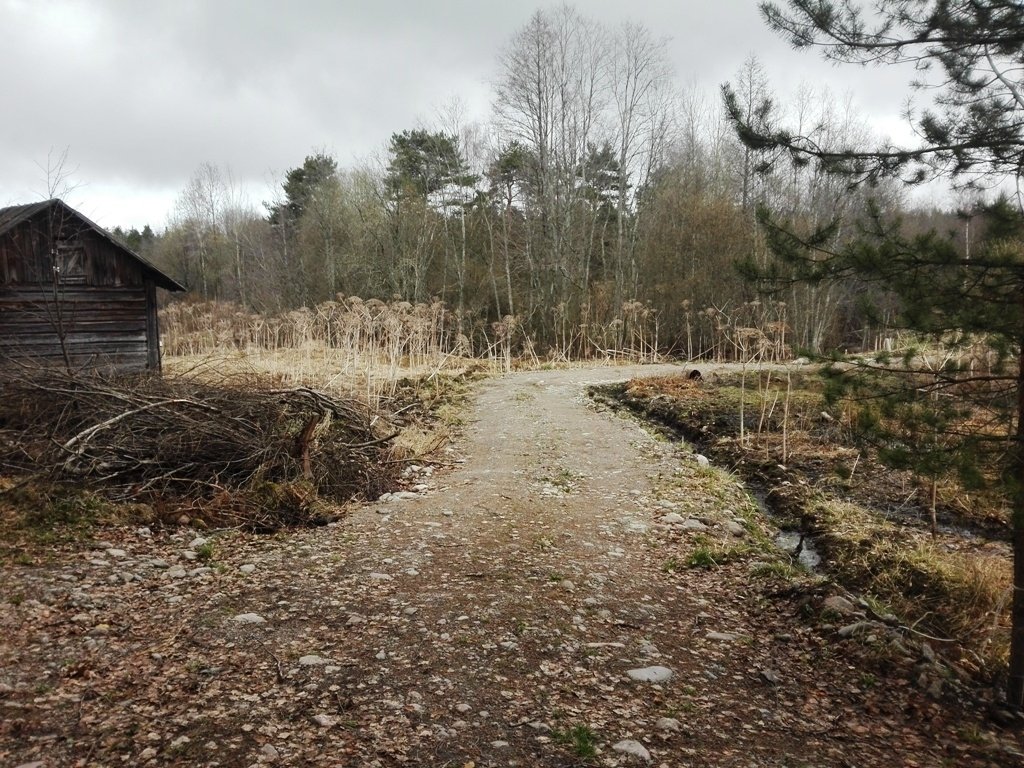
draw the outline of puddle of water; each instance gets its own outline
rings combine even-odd
[[[796,560],[808,570],[815,570],[821,563],[821,558],[811,538],[796,531],[779,531],[779,533],[774,539],[776,546],[792,555],[800,546],[801,548]],[[803,536],[802,547],[801,547],[801,536]]]

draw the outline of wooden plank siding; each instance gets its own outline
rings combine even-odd
[[[62,288],[56,292],[51,288],[6,290],[0,286],[0,357],[36,359],[42,362],[64,363],[65,351],[76,365],[122,368],[147,367],[150,360],[146,292],[144,287],[94,292],[83,286]]]
[[[156,287],[182,291],[182,287],[116,241],[96,225],[59,201],[0,209],[0,359],[124,370],[160,370],[159,328],[157,323]]]

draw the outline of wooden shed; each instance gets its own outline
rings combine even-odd
[[[4,359],[123,371],[159,370],[161,365],[156,288],[183,292],[184,288],[80,213],[56,199],[0,209],[0,364]]]

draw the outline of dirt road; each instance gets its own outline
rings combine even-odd
[[[585,383],[623,379],[637,370],[602,369],[528,373],[482,383],[448,468],[419,476],[420,492],[367,505],[331,527],[264,537],[186,532],[121,532],[67,564],[36,568],[5,567],[4,578],[25,583],[22,597],[3,620],[1,698],[6,707],[0,754],[5,766],[40,760],[42,765],[215,765],[540,766],[599,765],[731,766],[1008,765],[1018,758],[989,745],[966,745],[948,707],[900,680],[888,681],[854,667],[834,647],[835,627],[818,627],[800,618],[800,604],[750,579],[755,554],[715,568],[686,568],[683,561],[702,537],[751,542],[756,524],[743,491],[726,474],[700,466],[690,449],[654,439],[635,422],[594,408],[582,393]],[[683,369],[647,367],[642,374],[681,373]],[[213,549],[209,563],[195,555]]]

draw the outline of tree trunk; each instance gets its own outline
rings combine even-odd
[[[1017,395],[1018,403],[1016,432],[1012,455],[1012,472],[1014,480],[1012,507],[1013,541],[1013,593],[1011,627],[1009,674],[1007,686],[1007,701],[1010,706],[1019,710],[1024,708],[1024,339],[1022,339],[1018,362]]]

